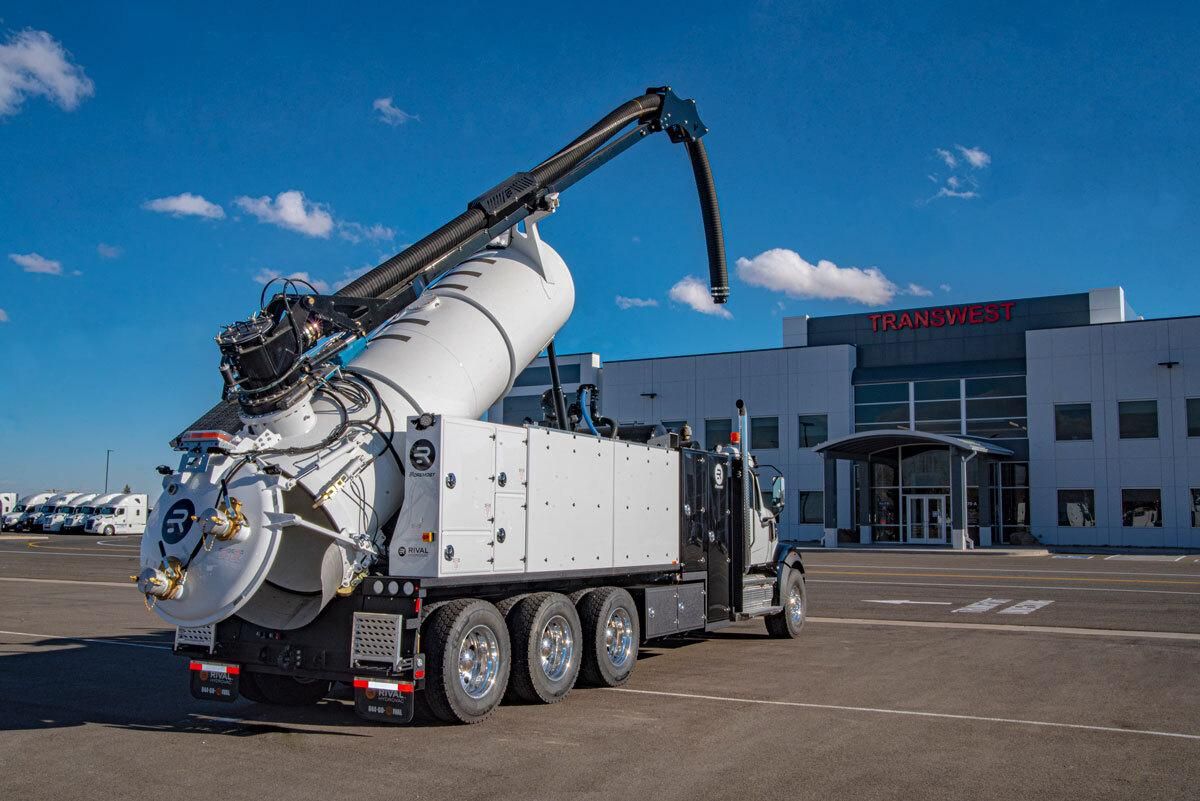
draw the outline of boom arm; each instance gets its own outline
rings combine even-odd
[[[305,294],[278,293],[255,318],[227,327],[217,339],[223,355],[221,370],[225,378],[225,400],[185,430],[237,431],[242,425],[238,412],[261,414],[288,407],[327,370],[323,367],[337,354],[412,303],[431,282],[533,213],[552,210],[560,193],[654,132],[665,131],[673,142],[685,144],[696,181],[707,245],[711,294],[715,303],[725,303],[729,292],[723,235],[714,183],[702,138],[707,132],[692,100],[682,100],[668,87],[656,87],[618,107],[562,149],[529,171],[520,171],[470,202],[467,210],[332,295]]]

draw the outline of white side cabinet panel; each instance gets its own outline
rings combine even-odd
[[[529,573],[578,569],[583,570],[611,567],[613,539],[613,488],[614,442],[589,436],[529,428],[527,568]]]
[[[615,446],[614,475],[614,517],[613,566],[674,564],[679,558],[680,520],[679,510],[680,488],[679,454],[674,451],[618,442]]]
[[[526,560],[526,492],[528,451],[527,444],[528,434],[524,428],[497,426],[495,430],[496,441],[494,532],[494,568],[495,572],[524,572]]]
[[[439,562],[441,575],[492,573],[494,565],[493,543],[495,442],[493,426],[475,421],[444,417],[440,419],[441,445],[439,458],[441,494],[440,515]]]

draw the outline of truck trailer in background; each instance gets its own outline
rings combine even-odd
[[[122,493],[110,493],[100,495],[77,507],[76,511],[68,516],[65,521],[63,527],[63,532],[83,532],[89,518],[97,514],[98,510],[104,507],[120,497]]]

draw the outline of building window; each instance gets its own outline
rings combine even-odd
[[[524,396],[519,395],[506,397],[503,402],[502,413],[502,421],[504,425],[522,426],[527,419],[534,422],[539,422],[543,420],[543,416],[540,395],[530,395]]]
[[[1191,491],[1191,519],[1192,527],[1200,527],[1200,489],[1193,488]]]
[[[1123,489],[1122,494],[1122,504],[1123,526],[1128,527],[1162,527],[1161,506],[1161,493],[1159,489]]]
[[[1094,490],[1089,489],[1058,490],[1058,509],[1059,525],[1067,527],[1095,527],[1095,507]]]
[[[828,416],[823,414],[813,414],[811,415],[800,415],[798,419],[799,437],[799,448],[809,448],[828,440]]]
[[[1092,440],[1092,432],[1091,407],[1090,403],[1068,403],[1066,404],[1055,404],[1054,408],[1055,420],[1055,438],[1059,441],[1071,441]]]
[[[705,419],[705,448],[712,449],[719,445],[729,445],[732,428],[731,420],[727,418],[719,419]]]
[[[800,524],[824,524],[824,506],[823,491],[799,491],[798,515]]]
[[[1188,398],[1186,401],[1186,415],[1187,437],[1200,437],[1200,398]]]
[[[779,447],[779,422],[778,417],[751,417],[750,422],[750,449],[775,449]]]
[[[1122,439],[1145,438],[1156,438],[1158,434],[1158,413],[1156,400],[1141,400],[1137,401],[1118,401],[1119,427],[1119,435]]]
[[[517,377],[512,386],[516,387],[539,386],[550,386],[552,382],[549,366],[531,366],[522,371]],[[578,384],[581,379],[581,366],[577,364],[559,364],[559,376],[561,384]]]

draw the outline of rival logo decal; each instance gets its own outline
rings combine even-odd
[[[173,504],[164,516],[161,528],[161,535],[164,542],[168,544],[175,544],[182,540],[189,532],[193,522],[192,518],[195,514],[195,506],[190,499],[184,498]]]
[[[421,471],[428,470],[434,463],[436,459],[436,449],[432,442],[426,439],[420,439],[413,443],[409,453],[410,464],[417,470]]]

